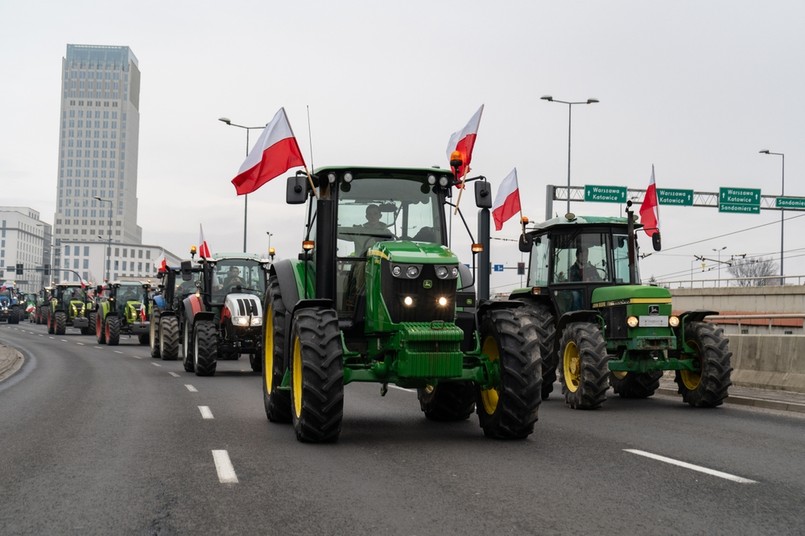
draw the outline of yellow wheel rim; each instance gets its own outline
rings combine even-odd
[[[301,343],[298,337],[294,337],[293,354],[292,382],[293,386],[293,401],[295,414],[297,418],[301,416],[302,406],[302,374],[303,368],[302,364]]]
[[[497,388],[489,388],[491,389],[481,390],[481,398],[485,413],[491,415],[495,413],[499,400],[499,392]],[[490,362],[498,362],[500,355],[498,344],[493,337],[489,336],[484,341],[482,352],[489,357]]]
[[[265,389],[267,394],[271,394],[273,386],[273,354],[274,350],[273,337],[273,307],[269,304],[264,319],[264,334],[263,339],[264,343],[263,352],[263,367],[265,382]]]
[[[569,341],[564,348],[563,357],[563,377],[566,388],[571,392],[575,393],[578,389],[580,384],[581,368],[581,359],[579,353],[578,347],[574,341]]]
[[[681,370],[680,375],[682,382],[687,389],[692,391],[695,390],[699,387],[701,380],[701,373],[687,370]],[[701,350],[698,343],[694,340],[690,340],[686,343],[696,350],[696,356],[699,358],[701,366]]]

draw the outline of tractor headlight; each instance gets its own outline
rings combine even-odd
[[[449,302],[448,298],[442,296],[438,298],[437,302],[438,306],[442,307],[446,307],[449,303]]]
[[[639,319],[635,316],[629,316],[627,319],[627,325],[631,328],[636,328],[639,324]]]
[[[437,278],[442,279],[456,279],[458,276],[458,266],[452,266],[436,265],[435,268],[435,273]]]
[[[432,174],[429,174],[427,177],[427,181],[430,186],[431,184],[431,186],[436,184],[436,176]]]
[[[402,274],[402,267],[398,265],[392,267],[392,275],[396,277],[400,277]]]
[[[418,277],[420,271],[419,267],[414,265],[411,265],[406,268],[405,274],[406,272],[406,277],[413,279],[417,277]]]
[[[668,322],[670,327],[678,327],[680,322],[678,317],[674,315],[673,315],[669,317]]]
[[[394,277],[406,279],[415,279],[420,276],[422,269],[422,265],[406,264],[392,264],[390,268],[391,269],[391,273]]]
[[[403,304],[407,307],[409,307],[413,306],[414,302],[413,298],[410,296],[405,296],[403,300]]]
[[[255,316],[251,317],[251,326],[262,326],[262,317],[260,316]]]
[[[235,326],[244,327],[249,325],[249,318],[244,316],[239,316],[235,317],[232,317],[232,321]]]

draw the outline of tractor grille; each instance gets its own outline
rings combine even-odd
[[[262,314],[258,307],[255,299],[249,298],[240,298],[236,300],[238,309],[237,314],[240,316],[259,316]]]
[[[381,267],[382,295],[389,312],[392,322],[429,322],[434,320],[453,321],[455,314],[456,280],[444,279],[437,279],[433,265],[424,265],[420,274],[416,279],[398,278],[391,275],[389,263],[384,260]],[[439,297],[444,297],[448,300],[446,306],[439,306],[438,301]],[[406,306],[404,302],[405,297],[411,297],[414,305]],[[430,288],[427,288],[426,280],[430,282]]]

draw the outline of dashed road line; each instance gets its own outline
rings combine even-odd
[[[169,375],[176,378],[180,377],[181,376],[177,373],[170,371],[172,372],[168,372]]]
[[[214,419],[213,413],[212,413],[210,408],[207,406],[198,406],[198,410],[199,409],[203,419]]]
[[[144,359],[141,356],[133,355],[130,356],[136,359]]]
[[[640,450],[632,449],[623,449],[627,452],[659,461],[707,474],[739,483],[747,484],[758,483],[756,481],[727,473],[692,464],[678,460]]]
[[[79,342],[75,343],[78,345],[84,346],[86,344]]]
[[[219,480],[222,484],[230,484],[239,483],[233,466],[231,462],[227,450],[213,450],[212,452]]]
[[[152,362],[151,363],[152,365],[158,367],[162,367],[162,365],[158,363]]]
[[[190,392],[198,392],[198,391],[194,386],[189,384],[185,384],[186,389]]]

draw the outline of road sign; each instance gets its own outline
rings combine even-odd
[[[624,203],[626,202],[627,194],[627,187],[618,186],[585,185],[584,196],[584,202],[601,202]]]
[[[693,198],[694,192],[693,190],[679,189],[664,189],[658,188],[656,190],[658,198],[659,204],[667,205],[688,206],[693,206]]]
[[[799,197],[800,198],[788,197],[777,197],[775,205],[778,208],[793,210],[805,210],[805,198]]]
[[[719,188],[719,212],[736,213],[743,213],[760,214],[760,207],[761,189],[755,189],[724,187]]]
[[[493,267],[493,271],[496,272],[503,272],[504,270],[504,265],[502,264],[494,264]]]

